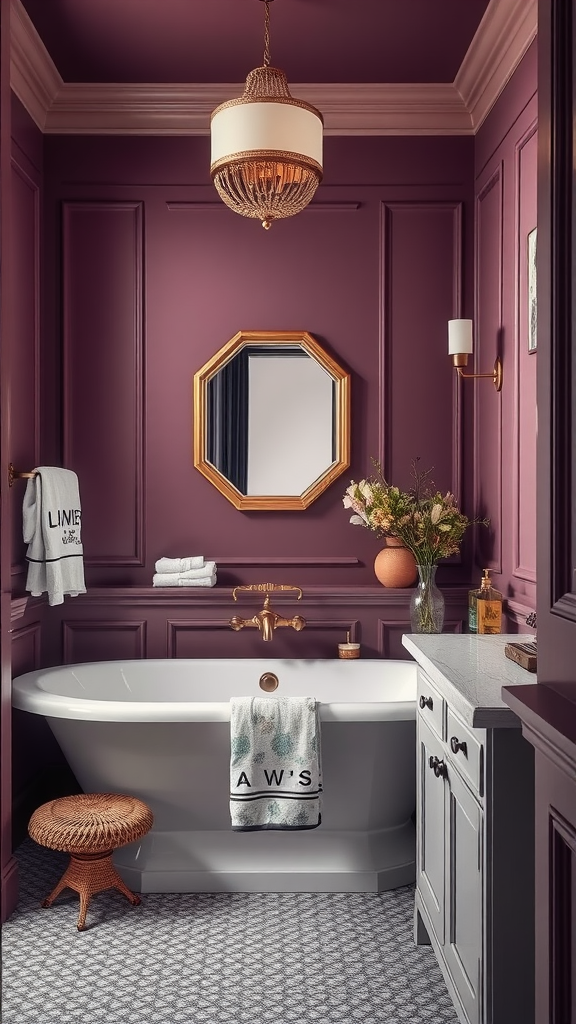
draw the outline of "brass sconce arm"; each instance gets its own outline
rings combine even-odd
[[[491,378],[497,392],[501,392],[503,380],[503,368],[501,358],[498,356],[495,361],[492,373],[463,373],[462,366],[467,366],[468,354],[454,354],[453,359],[454,365],[458,374],[462,378],[468,379]]]

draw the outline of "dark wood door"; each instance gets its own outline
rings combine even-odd
[[[572,120],[574,110],[575,16],[573,0],[539,0],[539,137],[537,279],[538,301],[538,587],[538,679],[542,682],[576,682],[576,322],[576,248],[576,196]]]
[[[14,908],[17,897],[17,865],[12,853],[11,815],[11,657],[10,653],[11,599],[11,582],[10,523],[11,507],[8,484],[9,442],[9,410],[8,376],[10,325],[10,285],[9,281],[11,145],[11,120],[9,28],[10,0],[0,0],[0,520],[2,527],[0,534],[0,808],[0,853],[1,887],[0,917],[3,921]]]
[[[573,0],[539,0],[539,176],[537,273],[538,309],[538,596],[537,600],[539,709],[542,724],[535,725],[536,769],[536,1020],[544,1024],[574,1024],[576,1017],[576,768],[574,739],[576,733],[576,173],[573,124],[576,57],[576,12]]]

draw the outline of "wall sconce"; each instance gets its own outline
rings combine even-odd
[[[462,367],[467,365],[468,357],[473,351],[473,322],[469,319],[455,319],[448,321],[448,329],[449,353],[452,357],[454,365],[460,377],[467,378],[491,378],[497,392],[501,391],[503,380],[503,372],[502,361],[498,355],[495,361],[493,372],[484,374],[472,374],[463,372]]]

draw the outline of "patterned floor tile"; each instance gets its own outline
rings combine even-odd
[[[49,910],[38,905],[60,877],[68,858],[26,841],[18,850],[21,884],[19,906],[2,930],[2,1024],[429,1024],[457,1024],[457,1019],[431,947],[415,947],[412,938],[413,887],[409,886],[381,894],[278,893],[146,894],[136,909],[115,892],[99,893],[90,903],[87,932],[77,933],[78,896],[67,889]]]

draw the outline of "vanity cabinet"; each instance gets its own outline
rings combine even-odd
[[[500,727],[472,728],[451,703],[449,694],[419,666],[417,702],[417,863],[414,934],[416,943],[432,943],[461,1024],[533,1024],[533,757],[514,715]]]

